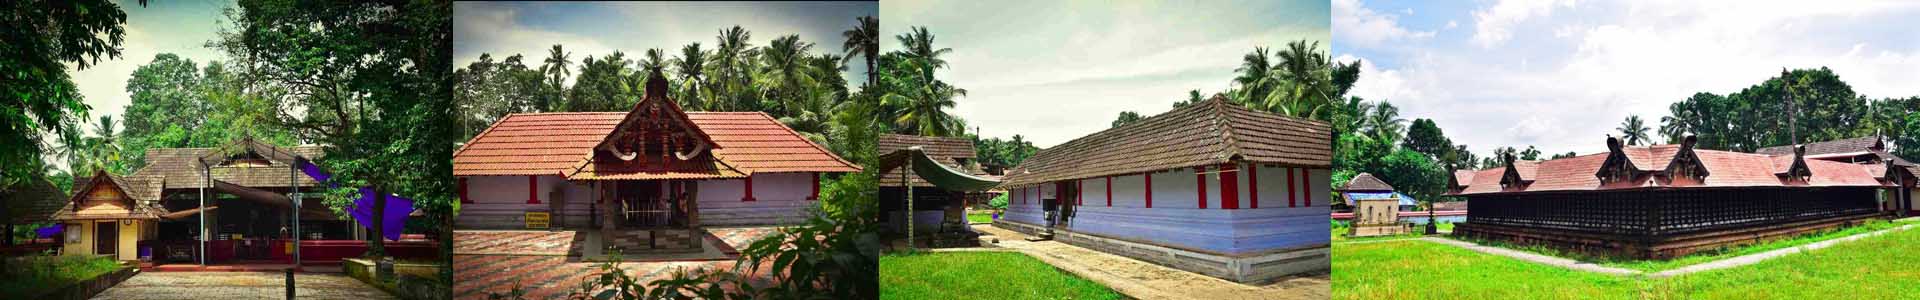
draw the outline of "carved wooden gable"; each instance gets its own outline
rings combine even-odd
[[[1601,167],[1595,173],[1601,184],[1605,185],[1636,180],[1642,172],[1629,158],[1623,149],[1624,145],[1619,138],[1608,136],[1607,141],[1609,152]]]
[[[1794,149],[1794,155],[1791,164],[1784,169],[1776,172],[1775,175],[1780,177],[1785,182],[1791,184],[1796,183],[1803,184],[1808,182],[1812,175],[1805,161],[1805,145],[1796,145]]]
[[[1694,135],[1689,134],[1684,136],[1680,147],[1662,173],[1667,185],[1694,185],[1703,183],[1711,173],[1694,150],[1697,139]]]
[[[712,164],[711,150],[716,147],[711,138],[698,128],[678,106],[665,95],[668,88],[657,69],[647,83],[647,94],[595,149],[594,154],[594,163],[604,166],[618,166],[650,170],[671,170],[689,166],[702,166]]]

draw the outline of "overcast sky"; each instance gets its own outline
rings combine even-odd
[[[1858,92],[1870,98],[1920,96],[1920,1],[1546,1],[1404,2],[1333,0],[1334,54],[1342,61],[1361,59],[1367,64],[1352,94],[1372,100],[1384,99],[1401,108],[1402,118],[1433,118],[1452,140],[1486,156],[1495,147],[1537,145],[1544,153],[1578,152],[1584,154],[1605,151],[1603,140],[1626,116],[1638,114],[1655,130],[1668,105],[1698,92],[1731,93],[1778,75],[1782,68],[1831,68]]]
[[[1326,1],[1210,1],[1155,4],[1130,1],[920,1],[886,0],[880,4],[884,52],[902,49],[893,37],[908,32],[912,26],[925,26],[936,37],[935,46],[954,49],[945,59],[951,65],[937,74],[940,79],[968,91],[953,111],[984,137],[1009,137],[1019,133],[1039,147],[1047,147],[1108,128],[1120,111],[1135,111],[1149,116],[1170,110],[1172,103],[1186,98],[1189,90],[1198,89],[1209,95],[1226,89],[1242,56],[1258,45],[1277,49],[1294,40],[1319,41],[1324,52],[1328,44],[1329,8]]]
[[[751,33],[751,46],[765,46],[780,36],[798,34],[801,41],[813,43],[812,54],[832,53],[844,55],[842,32],[858,25],[857,17],[877,15],[878,4],[874,2],[857,2],[801,3],[797,2],[747,3],[740,2],[604,3],[563,2],[558,3],[457,2],[454,6],[454,67],[462,68],[477,60],[482,53],[491,53],[496,62],[514,54],[524,54],[523,62],[536,67],[546,58],[552,45],[561,44],[576,66],[588,56],[599,57],[621,50],[629,60],[638,61],[647,49],[662,48],[670,58],[678,56],[681,47],[698,41],[703,49],[718,49],[716,38],[721,29],[738,25]],[[852,63],[843,75],[851,82],[864,82],[864,63]]]
[[[121,58],[115,59],[104,59],[84,70],[78,70],[76,65],[69,65],[70,76],[91,109],[84,131],[90,134],[99,117],[103,115],[113,115],[117,123],[131,99],[125,89],[132,72],[140,66],[151,62],[157,54],[172,53],[193,61],[197,67],[204,68],[211,60],[226,60],[225,54],[204,45],[215,38],[220,27],[231,25],[224,22],[222,10],[230,5],[231,1],[186,0],[182,1],[151,1],[145,8],[132,1],[118,1],[127,18]],[[56,137],[48,135],[49,140]]]

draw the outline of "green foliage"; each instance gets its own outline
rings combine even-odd
[[[950,48],[940,48],[934,45],[935,36],[925,27],[914,27],[910,32],[894,37],[905,50],[885,53],[880,58],[880,92],[886,119],[891,121],[895,133],[929,136],[959,136],[965,132],[965,121],[946,112],[956,105],[955,98],[965,96],[967,91],[935,78],[935,70],[947,67],[947,62],[941,57],[954,51]]]
[[[1266,47],[1257,47],[1243,57],[1241,66],[1234,70],[1239,73],[1233,80],[1234,88],[1220,94],[1232,101],[1254,109],[1314,120],[1331,120],[1337,112],[1346,93],[1358,79],[1360,62],[1344,63],[1333,62],[1326,53],[1320,50],[1318,43],[1301,40],[1288,43],[1283,49],[1271,55]],[[1200,95],[1196,89],[1189,96]]]
[[[1016,166],[1021,162],[1035,154],[1040,149],[1028,141],[1024,140],[1023,136],[1017,134],[1008,139],[992,138],[982,139],[977,136],[970,136],[976,148],[977,161],[984,165],[996,165],[1010,168]]]
[[[125,14],[117,4],[103,0],[49,1],[35,0],[0,2],[0,11],[10,17],[0,18],[0,54],[0,129],[0,155],[0,186],[9,186],[20,180],[43,177],[45,165],[42,156],[49,149],[43,142],[44,134],[75,135],[78,121],[85,120],[89,109],[67,71],[67,63],[84,70],[103,58],[118,58],[124,35]]]
[[[1003,193],[991,199],[988,202],[989,207],[1000,210],[1005,210],[1010,201],[1008,194]]]
[[[1901,121],[1913,117],[1914,101],[1895,99],[1870,100],[1856,92],[1827,67],[1816,69],[1801,69],[1791,70],[1734,93],[1725,95],[1703,92],[1669,105],[1670,116],[1661,118],[1660,132],[1672,143],[1688,132],[1697,135],[1699,148],[1748,152],[1765,147],[1794,144],[1794,134],[1800,143],[1864,136],[1877,133],[1891,135],[1907,132]]]
[[[1629,115],[1616,130],[1622,135],[1621,138],[1625,141],[1627,145],[1641,145],[1650,143],[1649,129],[1638,115]]]
[[[118,261],[104,257],[82,256],[47,256],[33,255],[19,258],[5,258],[11,260],[5,264],[0,264],[0,277],[8,280],[0,280],[0,295],[40,295],[125,268]]]
[[[1430,119],[1418,118],[1413,120],[1405,139],[1402,144],[1405,148],[1437,158],[1443,157],[1447,152],[1455,150],[1451,140],[1446,137],[1441,129]]]
[[[885,256],[880,258],[882,283],[885,286],[879,299],[1126,299],[1123,295],[1093,281],[1075,276],[1034,258],[1018,252],[941,252]]]
[[[1139,113],[1131,111],[1123,111],[1118,114],[1117,120],[1113,121],[1110,128],[1116,128],[1121,126],[1139,121],[1144,118]]]

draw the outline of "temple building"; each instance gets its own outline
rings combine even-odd
[[[1860,137],[1810,143],[1806,144],[1806,158],[1864,165],[1873,174],[1888,174],[1884,171],[1890,161],[1893,167],[1906,169],[1908,173],[1920,173],[1920,167],[1892,154],[1896,149],[1891,145],[1886,143],[1884,138],[1879,136]],[[1893,201],[1889,199],[1897,199],[1899,190],[1889,189],[1883,192],[1882,210],[1889,211],[1901,216],[1912,216],[1920,213],[1915,207],[1915,201],[1909,198],[1906,202]],[[1794,146],[1777,146],[1758,149],[1755,153],[1771,155],[1792,155]]]
[[[1238,282],[1263,282],[1296,273],[1329,270],[1329,227],[1331,132],[1326,123],[1254,111],[1216,97],[1122,126],[1104,130],[1042,150],[1007,172],[1003,182],[1011,201],[1004,216],[994,226],[1054,239],[1070,244]]]
[[[505,116],[457,150],[453,158],[462,206],[454,227],[462,231],[524,229],[593,232],[597,242],[632,253],[700,251],[703,225],[793,225],[805,220],[808,208],[817,204],[821,174],[855,172],[861,170],[762,112],[686,112],[666,96],[667,84],[657,71],[646,84],[646,95],[627,112],[597,112],[523,113]]]
[[[151,202],[134,199],[128,191],[126,182],[101,170],[96,170],[92,176],[76,180],[73,195],[64,207],[52,214],[51,220],[64,226],[63,230],[66,235],[61,253],[65,255],[99,255],[110,256],[118,260],[131,261],[141,259],[138,246],[141,242],[153,240],[157,235],[157,222],[160,218],[149,206]]]
[[[1472,200],[1467,223],[1456,225],[1455,235],[1535,244],[1600,255],[1660,259],[1677,257],[1702,250],[1761,241],[1849,225],[1888,215],[1878,207],[1887,190],[1911,190],[1912,174],[1904,167],[1887,168],[1892,164],[1859,164],[1810,158],[1806,146],[1793,147],[1789,154],[1765,154],[1695,149],[1695,138],[1688,136],[1679,144],[1627,147],[1619,138],[1607,138],[1608,152],[1542,161],[1516,161],[1511,155],[1502,158],[1507,165],[1456,176],[1454,194]],[[1897,199],[1910,199],[1910,193],[1891,193]],[[1462,187],[1459,179],[1471,180]]]
[[[906,230],[905,204],[908,186],[913,188],[916,229],[922,231],[935,231],[953,224],[965,225],[964,211],[970,196],[984,193],[953,190],[939,187],[925,179],[926,174],[916,174],[908,178],[909,168],[892,168],[878,179],[881,211],[880,221],[896,232]],[[963,137],[940,137],[887,134],[880,134],[877,141],[878,154],[888,154],[918,146],[929,158],[944,166],[975,176],[986,176],[976,159],[976,152],[972,141]]]

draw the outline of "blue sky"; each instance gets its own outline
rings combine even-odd
[[[906,33],[914,26],[925,26],[936,37],[935,46],[954,49],[945,59],[951,66],[938,72],[939,79],[969,91],[952,111],[988,137],[1008,137],[1018,134],[1044,148],[1108,128],[1120,111],[1135,111],[1149,116],[1171,110],[1171,103],[1185,99],[1189,90],[1198,89],[1209,95],[1226,89],[1242,56],[1257,46],[1278,48],[1293,40],[1320,41],[1322,51],[1327,50],[1329,8],[1326,1],[1213,1],[1150,3],[1135,1],[925,1],[887,0],[880,4],[884,52],[902,48],[892,37]]]
[[[491,53],[497,61],[515,54],[523,54],[525,62],[534,66],[547,57],[548,49],[555,44],[562,44],[576,64],[588,56],[600,57],[621,50],[629,59],[638,60],[649,48],[662,48],[672,57],[677,56],[681,47],[698,41],[703,49],[715,49],[719,30],[737,25],[750,32],[753,46],[765,46],[780,36],[798,34],[802,41],[813,43],[812,54],[833,53],[844,55],[842,32],[857,25],[856,17],[877,15],[878,4],[874,2],[799,3],[795,2],[758,3],[729,2],[673,3],[596,3],[566,2],[552,3],[456,2],[454,9],[454,67],[465,67],[484,53]],[[842,75],[852,82],[864,82],[864,64],[855,63]]]
[[[1831,68],[1858,92],[1871,98],[1920,96],[1920,32],[1920,1],[1544,1],[1492,0],[1465,2],[1333,0],[1333,54],[1342,61],[1364,60],[1362,78],[1350,95],[1389,101],[1400,108],[1403,118],[1433,118],[1451,139],[1486,155],[1495,147],[1536,145],[1548,153],[1605,151],[1602,141],[1628,115],[1639,115],[1656,128],[1668,105],[1700,91],[1727,94],[1777,75],[1782,68]]]

